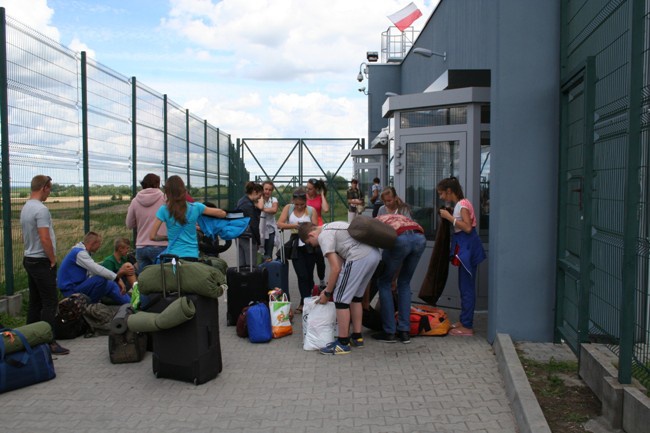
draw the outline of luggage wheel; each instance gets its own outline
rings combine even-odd
[[[198,378],[194,378],[193,382],[195,386],[198,386]]]

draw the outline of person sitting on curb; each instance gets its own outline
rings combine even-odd
[[[318,303],[326,304],[331,299],[335,302],[338,327],[338,338],[319,351],[323,354],[342,355],[350,353],[350,344],[357,347],[363,347],[364,343],[361,332],[362,324],[362,301],[365,290],[381,259],[379,249],[359,242],[351,237],[347,230],[350,223],[340,221],[318,226],[308,222],[301,224],[298,230],[299,237],[305,243],[315,247],[320,246],[323,255],[328,260],[330,271],[326,287],[321,293]],[[353,331],[350,336],[350,322],[352,322]]]
[[[118,237],[114,242],[114,253],[106,257],[101,264],[104,267],[116,273],[117,274],[122,267],[126,266],[124,275],[122,279],[127,290],[131,289],[137,280],[135,269],[132,273],[129,269],[134,268],[134,264],[129,261],[128,256],[131,244],[129,238]],[[132,266],[128,266],[130,263]]]
[[[91,231],[84,236],[84,240],[73,247],[63,260],[58,273],[58,283],[61,293],[66,297],[76,293],[82,293],[88,296],[92,303],[98,303],[105,296],[119,304],[130,303],[130,297],[127,293],[122,277],[129,273],[134,271],[134,267],[129,262],[116,273],[102,266],[94,261],[91,256],[101,247],[102,239],[100,235]]]

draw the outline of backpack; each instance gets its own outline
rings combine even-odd
[[[242,311],[238,317],[236,324],[236,333],[238,337],[243,338],[248,337],[247,320],[246,315],[247,317],[248,305],[242,309]]]
[[[374,218],[363,215],[357,215],[350,223],[348,229],[350,236],[361,243],[375,247],[386,249],[391,249],[395,244],[397,237],[397,233],[393,227]]]
[[[270,341],[273,337],[272,333],[270,313],[268,306],[265,304],[260,302],[250,305],[246,313],[246,321],[249,341],[253,343],[265,343]]]
[[[442,336],[447,335],[451,327],[450,322],[445,311],[438,308],[426,305],[419,305],[417,306],[412,306],[410,314],[410,330],[409,335],[414,336],[420,335],[423,336]]]
[[[89,328],[83,316],[86,309],[90,302],[90,298],[86,294],[76,293],[59,301],[53,328],[55,339],[73,339],[86,333]]]

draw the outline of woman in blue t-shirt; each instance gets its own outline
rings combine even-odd
[[[208,207],[201,203],[191,203],[186,200],[186,190],[183,180],[175,175],[168,178],[164,187],[166,198],[166,204],[160,207],[156,214],[156,219],[150,234],[150,239],[156,241],[168,241],[167,254],[173,254],[185,259],[196,261],[199,257],[199,251],[196,225],[200,214],[220,218],[227,216],[224,210]],[[167,225],[167,236],[159,236],[158,231],[163,222]]]

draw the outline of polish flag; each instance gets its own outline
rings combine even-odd
[[[422,16],[421,12],[416,6],[412,1],[411,3],[399,11],[387,17],[393,22],[398,29],[403,32],[406,29],[417,19]]]

